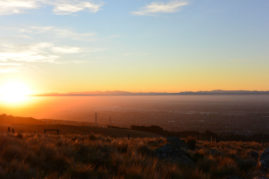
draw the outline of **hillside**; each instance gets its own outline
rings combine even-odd
[[[125,128],[110,127],[104,126],[98,126],[88,123],[79,122],[71,121],[51,120],[47,119],[40,120],[28,117],[18,117],[7,115],[0,115],[0,132],[7,132],[8,127],[14,128],[16,132],[25,133],[25,132],[30,133],[43,133],[45,129],[55,129],[59,130],[60,134],[89,134],[94,133],[114,137],[128,137],[126,136],[135,137],[156,137],[161,135],[145,131],[141,131],[133,130]]]
[[[218,178],[223,179],[259,179],[269,177],[269,149],[265,149],[269,147],[269,142],[239,141],[242,139],[237,137],[237,141],[225,140],[212,140],[213,134],[210,134],[211,140],[200,135],[200,139],[196,138],[197,133],[190,132],[176,133],[168,132],[157,126],[146,127],[144,126],[132,126],[133,130],[111,126],[95,126],[88,124],[84,124],[53,120],[38,120],[33,118],[17,117],[5,115],[1,115],[0,138],[0,178],[18,178],[22,179],[35,178],[113,178],[135,178],[160,179],[158,178],[214,179]],[[44,132],[47,129],[58,129],[59,133],[54,131]],[[16,131],[7,131],[8,127],[12,128]],[[178,135],[173,137],[170,135]]]
[[[0,124],[1,126],[12,125],[24,124],[31,125],[35,125],[42,124],[45,123],[40,120],[35,119],[30,117],[17,117],[9,115],[3,114],[1,115],[0,116]]]
[[[94,178],[98,178],[102,179],[113,178],[117,179],[124,178],[159,179],[159,178],[210,179],[266,179],[268,176],[268,153],[263,152],[268,144],[264,145],[256,142],[219,142],[197,141],[192,138],[186,138],[183,140],[176,138],[164,138],[160,137],[148,138],[130,138],[124,137],[116,138],[92,133],[88,135],[76,134],[68,134],[62,135],[35,133],[20,133],[12,134],[2,133],[0,136],[0,155],[0,178],[18,178],[22,179],[35,178]]]

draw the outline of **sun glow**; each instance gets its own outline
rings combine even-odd
[[[25,103],[28,99],[29,95],[31,94],[31,90],[30,89],[25,83],[18,81],[10,81],[0,86],[0,101],[3,103],[10,105],[14,105],[21,104]]]

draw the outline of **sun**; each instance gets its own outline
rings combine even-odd
[[[27,101],[28,98],[31,93],[31,91],[29,87],[24,83],[20,81],[10,81],[0,86],[0,101],[3,103],[11,105],[21,104]]]

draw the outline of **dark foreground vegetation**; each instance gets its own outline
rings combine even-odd
[[[164,138],[160,137],[148,138],[130,138],[129,141],[127,137],[117,138],[93,134],[85,135],[77,134],[67,135],[45,134],[16,133],[14,134],[2,134],[0,137],[0,178],[86,178],[252,178],[264,176],[268,176],[267,169],[269,163],[262,163],[261,156],[266,146],[255,142],[223,142],[213,143],[206,141],[198,141],[191,138],[186,138],[183,140],[173,137]]]
[[[204,133],[186,132],[177,133],[166,131],[157,126],[133,126],[129,129],[112,126],[108,128],[95,127],[66,124],[51,123],[39,121],[29,118],[14,118],[6,116],[0,123],[0,179],[17,179],[45,178],[49,179],[60,178],[64,179],[95,178],[130,178],[161,179],[165,178],[202,179],[264,179],[269,178],[269,143],[265,140],[261,142],[257,141],[249,140],[244,141],[234,137],[235,141],[222,138],[217,140],[217,138],[224,137],[208,131]]]
[[[244,134],[225,133],[221,133],[213,132],[209,130],[204,131],[206,132],[188,131],[183,131],[177,132],[169,131],[165,130],[159,126],[154,126],[156,125],[150,126],[138,126],[132,125],[131,128],[132,130],[150,132],[156,134],[158,134],[164,136],[169,136],[186,137],[190,137],[190,136],[199,140],[203,140],[214,141],[218,142],[221,141],[254,141],[262,143],[267,142],[269,142],[269,134],[267,133],[260,132],[253,134],[248,134],[242,135]]]

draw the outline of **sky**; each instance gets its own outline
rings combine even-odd
[[[29,85],[37,93],[63,92],[102,91],[119,90],[137,92],[167,92],[213,90],[217,89],[230,90],[269,90],[269,0],[263,0],[133,0],[0,0],[0,85],[11,80],[20,80]]]

